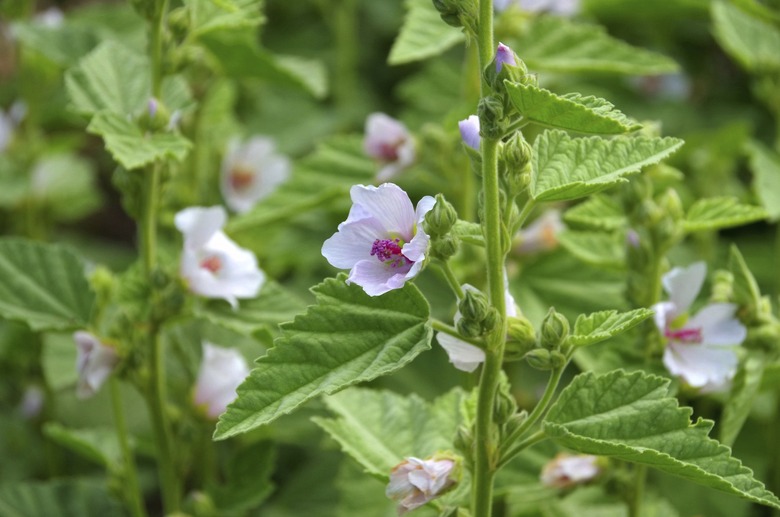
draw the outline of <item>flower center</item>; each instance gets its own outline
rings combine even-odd
[[[230,183],[234,190],[239,191],[245,190],[253,184],[255,180],[255,175],[252,170],[244,166],[239,165],[232,168],[230,175]]]
[[[388,262],[391,268],[396,268],[400,267],[414,263],[402,254],[402,245],[399,238],[394,239],[378,239],[374,241],[370,254],[371,256],[375,256],[382,262]]]
[[[380,158],[384,161],[390,162],[394,162],[398,160],[399,156],[398,150],[404,142],[403,137],[393,142],[384,142],[380,144],[379,148],[379,152]]]
[[[696,328],[685,328],[676,330],[666,329],[664,334],[666,338],[686,344],[697,344],[702,342],[702,329]]]
[[[222,262],[220,258],[216,255],[212,255],[205,258],[200,262],[200,267],[209,271],[214,274],[217,274],[221,270],[222,266]]]

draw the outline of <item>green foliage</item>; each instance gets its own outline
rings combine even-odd
[[[747,146],[747,150],[750,160],[750,166],[754,176],[753,184],[756,195],[767,213],[770,220],[775,221],[780,220],[780,156],[763,145],[757,142],[750,142]]]
[[[755,318],[761,304],[761,292],[755,278],[745,262],[744,258],[736,246],[731,246],[729,253],[729,269],[734,278],[733,285],[733,299],[736,304],[743,308],[749,321]]]
[[[189,36],[195,38],[213,31],[238,30],[255,28],[264,21],[264,17],[260,9],[262,0],[185,0],[184,4],[187,8],[191,25]]]
[[[416,287],[410,284],[379,297],[370,297],[357,285],[347,285],[343,274],[336,278],[327,280],[312,289],[318,302],[293,322],[282,326],[282,334],[267,355],[258,359],[256,368],[238,389],[238,397],[221,417],[214,438],[224,439],[268,423],[295,409],[308,400],[322,394],[329,394],[356,383],[370,380],[401,368],[430,346],[432,330],[428,323],[429,309],[428,303]]]
[[[401,30],[391,49],[388,59],[389,65],[400,65],[429,58],[441,54],[456,44],[464,40],[464,35],[455,28],[443,23],[438,12],[430,0],[405,0],[407,11]]]
[[[622,233],[584,232],[568,230],[562,232],[557,236],[560,244],[576,257],[585,262],[598,266],[615,268],[619,269],[625,267],[625,239]]]
[[[641,125],[627,117],[606,100],[592,96],[583,96],[577,93],[558,95],[539,87],[506,81],[505,85],[510,99],[524,119],[549,127],[589,134],[619,134],[640,129]]]
[[[277,457],[275,445],[267,440],[247,445],[235,450],[226,463],[226,478],[224,484],[210,489],[209,491],[219,511],[219,515],[227,517],[237,516],[245,516],[251,510],[259,505],[270,496],[274,489],[274,485],[271,479]]]
[[[578,138],[571,138],[564,132],[556,130],[544,131],[535,141],[531,182],[529,187],[531,196],[538,201],[571,200],[589,195],[626,181],[625,176],[639,172],[643,166],[657,163],[677,150],[684,143],[679,139],[667,137],[663,138],[641,136],[604,139],[598,137]]]
[[[87,128],[89,132],[102,136],[105,142],[106,147],[116,161],[126,169],[130,170],[140,168],[158,161],[169,159],[181,161],[186,157],[192,145],[185,137],[172,133],[144,133],[137,125],[130,122],[124,117],[107,111],[102,111],[95,115]]]
[[[0,313],[3,317],[20,320],[26,323],[34,330],[59,330],[85,328],[88,323],[94,298],[84,275],[84,265],[78,257],[69,250],[58,245],[42,244],[15,238],[2,238],[0,242]]]
[[[377,391],[366,389],[350,389],[324,399],[325,403],[338,418],[314,418],[315,422],[340,444],[343,450],[358,462],[368,473],[383,479],[387,478],[391,470],[408,456],[425,458],[440,450],[452,450],[454,437],[460,422],[460,406],[464,395],[461,390],[456,389],[429,403],[415,395],[403,396],[387,391]]]
[[[674,61],[659,54],[629,45],[608,35],[605,29],[599,26],[574,23],[561,17],[553,16],[543,16],[533,20],[528,30],[511,40],[511,45],[530,68],[534,69],[557,72],[603,72],[633,75],[648,75],[675,72],[679,68]]]
[[[780,29],[749,14],[725,1],[719,0],[711,3],[715,35],[722,47],[747,69],[756,72],[767,72],[780,70],[780,54],[777,50],[780,46]]]
[[[747,224],[766,218],[768,213],[762,208],[757,206],[741,204],[736,198],[726,197],[715,197],[698,200],[687,211],[684,228],[688,232],[714,230]]]
[[[639,372],[629,374],[619,370],[603,375],[581,374],[564,390],[546,417],[544,424],[545,433],[562,445],[579,452],[613,457],[654,467],[668,473],[766,505],[780,509],[780,500],[754,479],[751,471],[730,455],[729,448],[708,437],[713,422],[700,419],[691,425],[692,409],[679,407],[676,399],[668,396],[669,380]]]
[[[573,331],[567,338],[567,343],[576,346],[582,346],[591,345],[623,333],[649,318],[653,315],[653,310],[642,308],[621,313],[615,310],[598,312],[587,315],[580,315],[575,322]]]
[[[49,422],[43,427],[44,434],[53,441],[104,467],[115,468],[120,466],[122,459],[120,446],[115,433],[114,429],[69,429],[56,422]]]
[[[79,480],[68,480],[43,483],[5,484],[0,490],[0,515],[7,517],[28,517],[35,516],[58,517],[104,517],[108,515],[122,515],[122,507],[110,497],[103,482],[99,482]]]
[[[721,420],[719,422],[720,428],[719,441],[728,446],[732,446],[749,415],[759,391],[767,359],[760,355],[751,355],[741,362],[732,383],[728,400],[724,408]]]
[[[566,211],[563,216],[566,223],[571,225],[580,226],[588,229],[609,231],[622,228],[628,223],[618,202],[606,195],[594,195]]]

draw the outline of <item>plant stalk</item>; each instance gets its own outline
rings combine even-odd
[[[117,436],[119,443],[124,463],[124,479],[127,484],[127,491],[125,492],[133,517],[146,517],[147,514],[143,502],[143,497],[139,485],[137,474],[137,470],[134,458],[130,448],[126,423],[123,410],[122,396],[120,390],[119,381],[113,376],[110,381],[110,386],[113,410]]]

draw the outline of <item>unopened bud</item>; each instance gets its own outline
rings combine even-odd
[[[727,303],[731,301],[733,293],[733,286],[734,278],[732,272],[725,270],[719,270],[715,272],[714,281],[712,287],[710,299],[711,303]]]
[[[460,20],[460,11],[457,7],[456,3],[451,0],[433,0],[434,6],[439,13],[443,21],[449,25],[458,28],[462,27],[463,25]]]
[[[529,414],[524,410],[520,412],[513,414],[505,424],[504,429],[504,434],[507,436],[511,435],[514,431],[520,427],[527,419]]]
[[[509,421],[512,416],[517,412],[517,404],[515,398],[512,396],[507,387],[501,387],[507,389],[499,389],[497,396],[495,399],[495,406],[494,410],[495,416],[495,422],[500,425],[502,425]]]
[[[558,350],[563,344],[569,333],[569,322],[565,316],[557,312],[554,308],[550,308],[542,323],[541,338],[541,346],[548,350]]]
[[[475,288],[469,286],[465,289],[464,296],[460,301],[458,307],[463,319],[478,323],[482,323],[488,315],[490,308],[489,303],[485,294]]]
[[[553,369],[552,363],[551,352],[548,350],[541,348],[537,348],[526,353],[525,358],[529,365],[534,368],[540,370],[549,370]]]
[[[523,170],[532,158],[533,150],[530,144],[526,141],[521,132],[516,131],[509,139],[504,146],[502,157],[507,166],[507,171],[510,175],[513,170],[519,171]]]
[[[496,139],[502,137],[505,132],[504,108],[502,100],[498,97],[492,96],[481,98],[478,107],[478,112],[480,123],[480,135],[487,138]]]
[[[426,215],[424,221],[424,227],[427,234],[433,238],[436,238],[447,234],[458,219],[458,215],[453,205],[448,202],[442,194],[437,194],[435,198],[436,202],[434,206]]]
[[[456,323],[456,327],[459,333],[466,337],[477,337],[483,335],[482,325],[480,322],[476,322],[472,321],[462,318]]]
[[[183,41],[186,37],[190,30],[190,11],[185,7],[179,7],[170,11],[167,16],[167,26],[177,41]]]
[[[472,431],[470,427],[462,425],[458,429],[454,441],[454,447],[463,453],[464,457],[468,458],[472,456],[471,451],[474,443],[474,439]]]
[[[430,255],[435,258],[442,260],[446,260],[457,254],[459,247],[459,239],[451,235],[446,235],[432,241],[430,245]]]
[[[148,100],[146,113],[142,114],[138,121],[141,127],[149,131],[157,131],[167,128],[170,118],[170,114],[164,104],[156,98],[153,97]]]
[[[499,320],[499,316],[498,312],[494,307],[490,307],[485,317],[482,322],[482,330],[484,334],[491,332],[495,329],[498,324]]]
[[[536,345],[536,332],[531,322],[527,319],[523,317],[517,318],[511,316],[508,320],[507,338],[505,350],[505,359],[521,358]]]

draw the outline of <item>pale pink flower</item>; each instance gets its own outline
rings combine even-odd
[[[219,347],[207,342],[203,342],[203,356],[196,383],[194,397],[194,401],[197,406],[203,408],[208,418],[215,419],[226,411],[228,405],[235,400],[237,395],[236,391],[238,387],[250,373],[246,360],[237,349]]]
[[[254,298],[258,293],[265,280],[265,274],[259,269],[255,255],[251,252],[238,246],[221,231],[227,219],[227,214],[221,206],[208,208],[200,207],[191,207],[178,212],[175,217],[175,224],[184,236],[184,247],[181,260],[181,273],[193,293],[209,298],[221,298],[227,301],[235,308],[237,304],[237,298]]]
[[[477,115],[471,115],[466,119],[459,121],[459,128],[463,142],[470,147],[478,151],[479,151],[481,139],[480,136],[480,122]]]
[[[423,460],[413,457],[408,457],[391,471],[390,480],[386,490],[386,496],[398,503],[397,509],[399,517],[422,506],[443,493],[457,482],[453,478],[456,462],[451,459],[433,459]]]
[[[560,454],[546,464],[541,473],[540,479],[543,485],[556,488],[567,488],[575,485],[584,483],[593,479],[600,474],[601,469],[598,463],[598,457],[590,455],[576,455]]]
[[[77,347],[77,361],[76,365],[79,378],[77,389],[77,397],[82,399],[92,397],[112,373],[119,361],[119,357],[113,348],[104,344],[93,334],[83,331],[74,332],[73,337]]]
[[[518,233],[516,239],[519,243],[514,249],[521,254],[527,254],[536,253],[542,251],[549,251],[556,248],[558,244],[558,234],[566,228],[561,219],[560,210],[550,209],[545,212],[535,220],[526,228]]]
[[[663,285],[671,300],[653,305],[655,323],[667,342],[663,358],[664,364],[673,375],[679,376],[690,386],[708,392],[726,389],[736,371],[738,358],[734,347],[741,344],[747,334],[746,328],[735,318],[736,305],[729,303],[711,303],[690,318],[688,312],[703,284],[706,274],[706,263],[698,262],[684,268],[675,268],[663,276]]]
[[[266,137],[256,136],[245,142],[234,139],[230,141],[222,163],[221,176],[221,188],[223,196],[229,208],[238,213],[245,213],[255,206],[258,202],[271,194],[283,183],[289,178],[291,171],[291,162],[287,157],[277,152],[273,140]]]
[[[390,180],[414,162],[416,153],[414,139],[403,123],[383,113],[372,113],[367,118],[365,126],[365,134],[363,144],[364,150],[367,155],[379,161],[382,165],[376,177],[379,182]]]
[[[426,214],[435,205],[435,198],[428,196],[423,197],[415,209],[405,191],[395,184],[387,183],[377,187],[358,185],[352,187],[350,193],[353,204],[347,219],[338,226],[338,231],[322,245],[322,254],[332,266],[342,269],[351,269],[346,283],[357,283],[369,296],[377,296],[401,287],[420,272],[429,246],[429,237],[423,229],[423,221]]]
[[[499,43],[496,52],[495,61],[496,73],[500,72],[504,64],[512,66],[516,66],[515,54],[512,49],[503,43]]]

